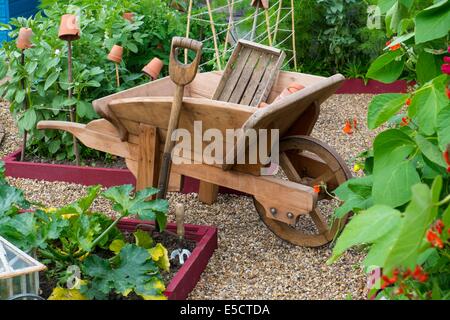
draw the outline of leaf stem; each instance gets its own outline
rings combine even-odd
[[[119,216],[118,218],[111,223],[112,224],[108,226],[108,228],[103,231],[103,233],[94,240],[91,246],[91,249],[95,247],[105,235],[106,235],[112,230],[114,226],[116,226],[118,222],[119,222],[122,217],[123,216]]]

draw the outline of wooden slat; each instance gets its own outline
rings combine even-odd
[[[240,104],[245,105],[250,105],[251,101],[252,101],[261,80],[264,74],[269,62],[271,58],[271,54],[263,53],[255,69],[247,87],[245,93],[240,102]]]
[[[271,89],[277,78],[279,73],[279,69],[280,69],[284,60],[285,56],[284,52],[277,58],[273,57],[272,61],[266,69],[266,71],[260,83],[252,101],[250,105],[254,107],[259,105],[262,102],[266,101]]]
[[[247,87],[259,60],[261,54],[258,50],[253,50],[249,57],[241,75],[229,100],[228,101],[232,103],[239,103],[243,95],[246,91]]]
[[[241,51],[237,63],[236,63],[232,72],[230,76],[227,80],[223,90],[219,96],[218,100],[223,101],[229,101],[230,98],[237,83],[241,76],[243,70],[246,64],[248,58],[252,50],[249,48],[244,47]]]

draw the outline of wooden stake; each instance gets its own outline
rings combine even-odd
[[[272,41],[270,29],[270,20],[269,13],[268,9],[265,9],[266,26],[268,35],[269,45],[272,46]]]
[[[296,51],[296,47],[295,28],[295,19],[294,4],[294,0],[291,0],[291,4],[292,20],[292,38],[293,48],[293,52],[294,68],[296,72],[297,70],[297,62]]]
[[[210,0],[206,0],[207,5],[208,9],[209,17],[212,31],[213,35],[214,44],[215,52],[216,59],[219,71],[223,70],[222,69],[221,64],[219,51],[218,47],[216,31],[215,29],[214,22],[211,9]]]
[[[259,9],[260,2],[258,0],[257,5],[255,11],[254,19],[252,28],[251,39],[249,40],[253,41],[254,40],[257,24]]]
[[[28,133],[25,129],[24,132],[22,147],[20,159],[20,161],[24,161],[25,154],[26,150],[27,138]],[[21,65],[24,66],[25,62],[25,58],[24,51],[22,48],[21,53]],[[25,98],[23,102],[24,109],[27,110],[28,108],[28,106],[26,98]],[[25,85],[25,81],[26,80],[22,79],[22,89],[25,90],[26,90]]]
[[[273,42],[275,45],[277,36],[279,25],[279,23],[281,18],[282,4],[282,0],[279,0],[279,5],[278,9],[276,22],[273,37]]]
[[[227,30],[222,57],[224,60],[226,57],[226,55],[228,44],[231,28],[233,24],[233,20],[234,4],[234,0],[231,1],[231,7],[230,5],[230,1],[228,0],[229,12],[229,20],[227,28]]]
[[[69,85],[68,94],[69,99],[71,99],[73,95],[71,86],[73,81],[72,64],[72,47],[70,39],[68,42],[68,81]],[[80,164],[80,159],[78,145],[76,137],[73,134],[73,149],[76,159],[76,165],[79,166]],[[70,118],[71,122],[76,122],[76,106],[71,106],[70,109]]]
[[[186,38],[189,38],[190,32],[190,28],[191,16],[192,12],[193,0],[190,0],[189,3],[188,14],[187,23],[186,34]],[[188,49],[185,49],[185,64],[189,63],[188,62]]]
[[[121,87],[120,86],[120,82],[119,71],[118,63],[115,63],[116,77],[117,88]]]

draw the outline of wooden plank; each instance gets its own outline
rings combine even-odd
[[[265,73],[261,81],[253,99],[250,105],[254,107],[259,105],[261,102],[265,101],[269,95],[270,91],[278,76],[279,70],[282,66],[285,56],[284,52],[277,58],[273,56],[271,63],[267,68]]]
[[[261,80],[263,76],[268,65],[269,60],[270,62],[271,55],[265,53],[264,52],[258,62],[258,65],[257,65],[246,89],[245,93],[240,102],[240,104],[245,105],[250,105],[251,101],[252,101]]]
[[[148,187],[156,187],[158,182],[159,162],[159,141],[156,128],[145,124],[140,124],[139,144],[139,148],[138,169],[136,187],[138,191]]]
[[[261,56],[260,52],[256,50],[253,50],[250,55],[243,70],[241,75],[229,100],[228,101],[232,103],[239,103],[243,95],[246,91],[247,87],[259,60]]]
[[[217,200],[218,192],[218,185],[210,183],[204,181],[200,181],[199,187],[199,191],[198,196],[199,194],[199,200],[203,203],[211,205],[212,204]]]
[[[220,95],[222,92],[232,71],[233,71],[235,62],[236,62],[241,52],[242,48],[242,45],[239,41],[231,56],[227,64],[223,73],[220,81],[212,97],[213,100],[219,100]],[[204,83],[202,84],[206,84],[208,83]]]
[[[227,80],[226,78],[226,83],[223,90],[219,96],[218,100],[223,101],[229,101],[229,100],[234,89],[235,88],[245,66],[248,58],[252,50],[249,48],[244,47],[241,51],[237,62],[231,74]]]

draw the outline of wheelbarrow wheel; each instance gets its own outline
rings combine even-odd
[[[280,140],[280,166],[283,172],[279,173],[284,179],[310,186],[321,185],[326,187],[321,188],[316,208],[307,215],[301,215],[295,224],[291,225],[272,219],[267,215],[263,206],[254,198],[255,206],[262,220],[273,233],[282,239],[296,245],[308,247],[319,247],[329,243],[340,232],[347,221],[348,214],[339,220],[332,217],[333,211],[332,204],[336,208],[341,204],[330,195],[340,185],[350,179],[352,175],[345,162],[331,147],[317,139],[307,136],[290,136]]]

